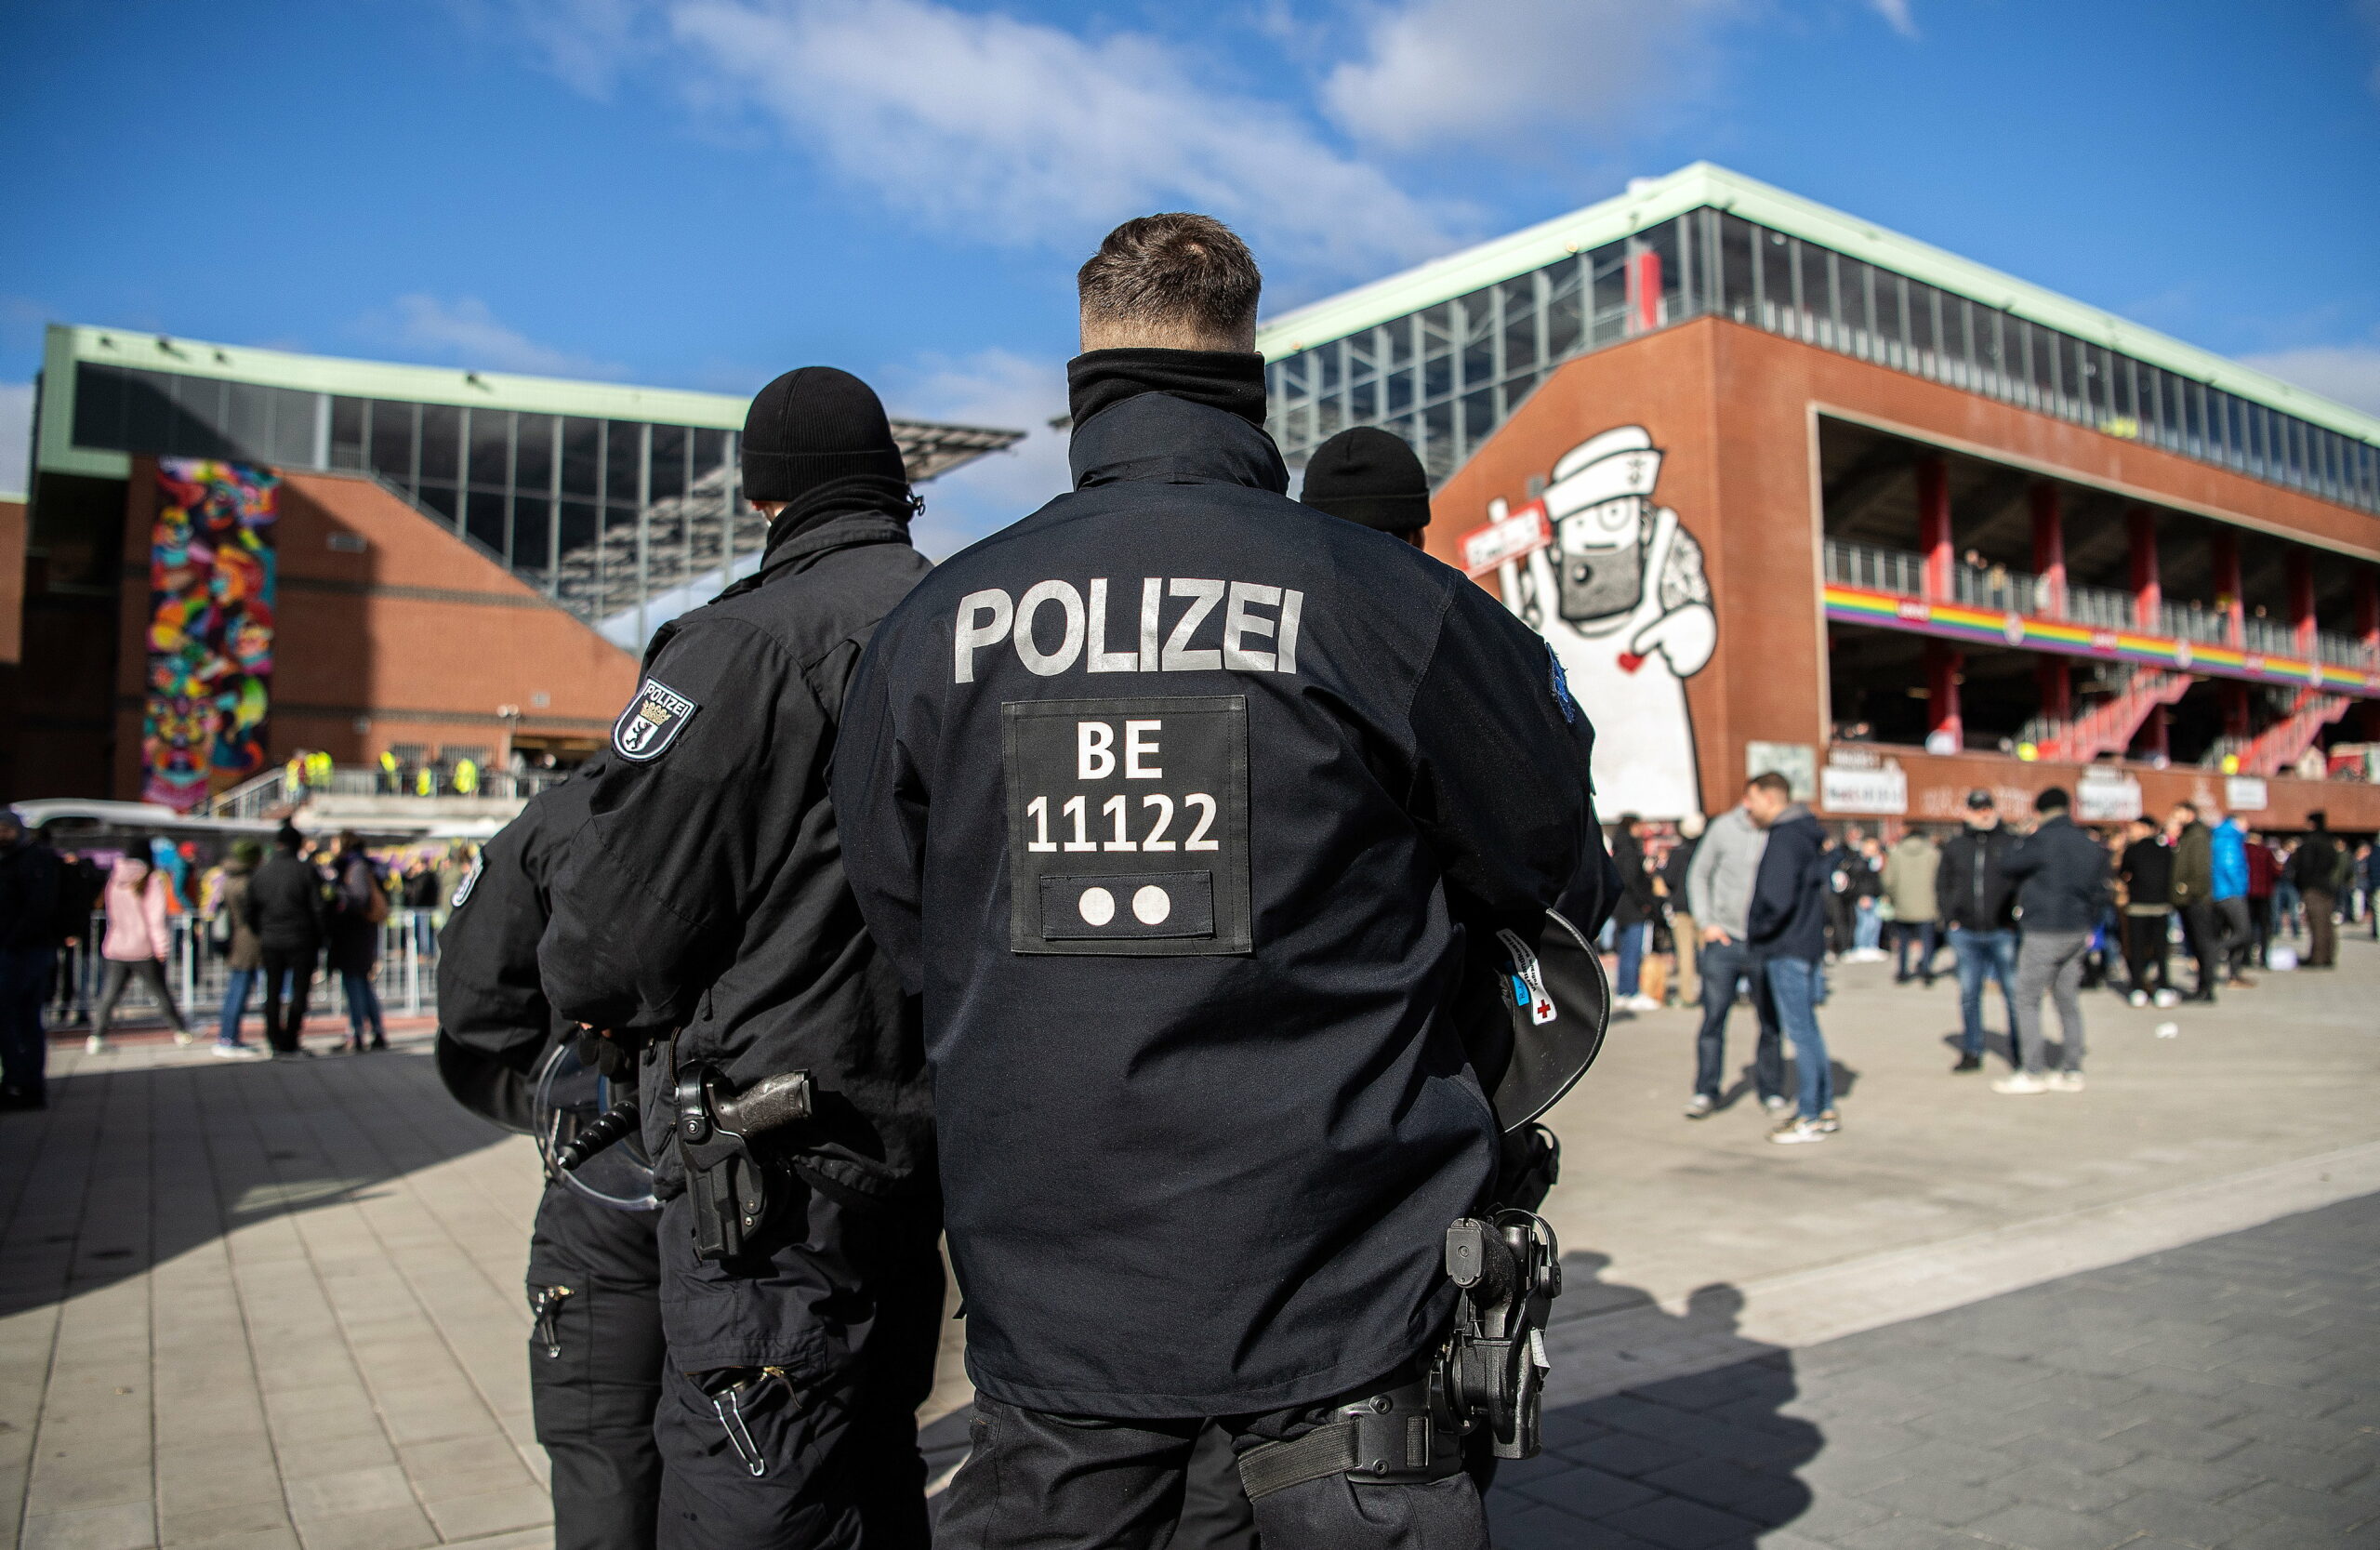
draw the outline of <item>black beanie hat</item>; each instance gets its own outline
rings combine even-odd
[[[745,497],[756,501],[789,501],[827,482],[856,474],[905,480],[905,466],[879,397],[862,379],[834,367],[809,366],[782,375],[761,390],[747,410],[741,457]]]
[[[1317,448],[1308,461],[1302,495],[1302,502],[1333,515],[1388,533],[1402,534],[1427,527],[1430,520],[1428,479],[1418,458],[1404,439],[1376,427],[1357,427],[1339,432]]]

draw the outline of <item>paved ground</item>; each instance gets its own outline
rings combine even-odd
[[[1670,1012],[1622,1024],[1592,1080],[1556,1113],[1569,1171],[1550,1210],[1569,1250],[1548,1456],[1515,1469],[1494,1506],[1507,1545],[1796,1545],[2376,1544],[2373,1285],[2379,1245],[2380,1143],[2380,950],[2353,941],[2336,975],[2278,975],[2213,1012],[2152,1018],[2095,997],[2090,1092],[2014,1100],[1947,1072],[1950,991],[1892,988],[1874,969],[1849,970],[1827,1016],[1845,1093],[1844,1135],[1816,1148],[1771,1148],[1749,1103],[1695,1125],[1682,1119],[1693,1018]],[[61,1050],[51,1112],[0,1117],[0,1517],[38,1550],[406,1550],[450,1543],[518,1550],[546,1543],[541,1456],[528,1435],[522,1270],[536,1184],[533,1154],[446,1102],[414,1034],[392,1055],[249,1066],[145,1041],[101,1058]],[[954,1359],[927,1418],[943,1417],[967,1392]]]

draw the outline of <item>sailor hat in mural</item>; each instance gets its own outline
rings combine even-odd
[[[615,724],[613,741],[615,751],[624,759],[640,762],[652,761],[663,753],[699,708],[696,702],[649,676]]]
[[[1556,522],[1608,502],[1640,500],[1649,496],[1656,483],[1663,457],[1643,426],[1631,424],[1600,433],[1577,446],[1556,462],[1544,498],[1549,517]]]

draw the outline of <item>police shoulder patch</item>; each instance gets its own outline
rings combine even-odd
[[[620,757],[634,762],[650,762],[663,753],[699,708],[697,703],[649,676],[615,724],[612,745]]]
[[[482,874],[484,865],[484,849],[473,856],[471,866],[451,897],[450,908],[459,909],[466,904]]]
[[[1563,663],[1552,644],[1548,643],[1546,647],[1551,666],[1551,683],[1554,696],[1563,712],[1566,722],[1574,724],[1578,720],[1579,707],[1570,690]]]

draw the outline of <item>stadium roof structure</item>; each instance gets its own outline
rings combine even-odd
[[[1620,195],[1268,319],[1258,330],[1258,349],[1272,361],[1518,276],[1703,207],[1715,208],[2127,355],[2366,443],[2380,444],[2380,419],[2242,364],[1708,162],[1697,162],[1664,177],[1635,180]]]
[[[741,431],[749,399],[744,396],[496,372],[395,364],[222,344],[135,329],[60,325],[48,330],[44,361],[44,396],[63,395],[56,408],[71,410],[76,364],[86,363],[311,392],[385,400]],[[891,423],[913,480],[926,481],[1022,440],[1024,431],[939,423],[895,417]],[[74,445],[73,415],[45,406],[33,462],[38,470],[121,479],[128,472],[128,454]]]

